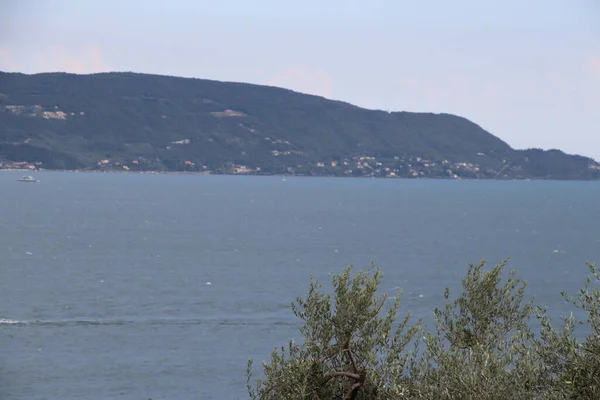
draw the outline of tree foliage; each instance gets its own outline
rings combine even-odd
[[[590,274],[583,289],[574,297],[562,293],[586,318],[565,317],[559,329],[554,326],[545,309],[526,299],[526,283],[512,270],[503,278],[506,260],[488,270],[484,262],[469,266],[466,277],[462,281],[462,291],[453,297],[447,288],[445,293],[446,305],[434,310],[436,326],[433,332],[425,332],[418,321],[410,324],[410,312],[398,320],[401,295],[397,296],[392,305],[386,308],[388,297],[377,293],[382,276],[380,270],[372,267],[368,272],[360,271],[352,278],[350,266],[333,278],[333,294],[326,294],[319,283],[312,278],[307,298],[297,298],[292,307],[293,313],[304,322],[300,330],[304,340],[301,344],[290,342],[288,346],[273,350],[270,361],[263,363],[263,377],[253,380],[251,359],[248,364],[248,391],[252,400],[291,399],[450,399],[600,399],[600,294],[591,281],[600,279],[596,265],[588,264]],[[534,322],[538,322],[539,329],[533,330]]]
[[[319,283],[312,279],[307,299],[298,298],[292,306],[294,314],[305,322],[300,331],[306,341],[301,345],[291,342],[287,350],[274,351],[271,356],[271,362],[263,364],[266,379],[259,379],[253,389],[249,384],[249,391],[252,399],[331,399],[335,398],[356,399],[383,399],[393,395],[402,395],[404,388],[402,380],[405,375],[405,366],[408,358],[407,347],[418,331],[417,325],[409,325],[409,313],[396,325],[401,296],[397,296],[392,306],[384,311],[387,296],[376,294],[382,275],[378,269],[372,277],[362,270],[352,279],[349,267],[341,274],[333,277],[334,298],[321,292]],[[251,378],[250,369],[253,361],[249,361],[249,379]]]

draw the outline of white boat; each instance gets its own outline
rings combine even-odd
[[[18,179],[18,181],[25,182],[38,182],[38,180],[37,180],[31,176],[25,175],[27,176],[22,176],[22,177]]]

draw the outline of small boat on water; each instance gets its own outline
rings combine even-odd
[[[22,176],[22,177],[18,179],[18,181],[23,182],[37,182],[39,181],[31,176],[25,175],[27,176]]]

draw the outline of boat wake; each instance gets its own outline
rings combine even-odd
[[[18,324],[23,324],[26,322],[24,321],[14,320],[10,319],[0,318],[0,324],[7,324],[11,325]]]
[[[154,318],[148,319],[144,318],[120,319],[77,319],[55,320],[17,320],[0,318],[0,325],[31,326],[66,327],[101,326],[124,326],[128,325],[135,326],[176,325],[180,326],[201,325],[205,324],[214,325],[233,325],[237,326],[250,325],[260,325],[266,322],[271,324],[278,325],[282,324],[286,325],[292,323],[289,321],[282,321],[280,317],[252,318],[245,318],[208,316],[203,318]]]
[[[17,325],[40,326],[71,327],[82,326],[113,326],[136,325],[165,325],[174,324],[178,325],[185,324],[189,325],[201,323],[199,319],[151,319],[147,320],[143,319],[100,319],[96,320],[92,319],[55,320],[22,320],[0,319],[0,325]]]

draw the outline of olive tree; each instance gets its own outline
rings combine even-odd
[[[454,298],[446,288],[444,307],[433,310],[436,324],[433,332],[423,332],[419,324],[409,325],[410,312],[397,322],[401,295],[386,309],[387,296],[376,293],[382,278],[378,268],[374,273],[361,271],[351,278],[351,266],[333,277],[333,295],[326,294],[312,277],[307,298],[297,298],[292,307],[294,314],[302,320],[303,343],[290,342],[288,346],[273,350],[270,361],[262,363],[264,376],[252,383],[252,359],[248,363],[248,390],[252,400],[349,399],[398,400],[402,399],[457,400],[544,399],[548,400],[577,399],[587,400],[600,399],[600,291],[591,285],[600,282],[599,270],[593,265],[588,264],[591,275],[577,296],[562,295],[586,317],[577,319],[572,314],[564,318],[560,329],[554,328],[545,308],[537,307],[525,295],[526,283],[517,277],[514,270],[503,276],[506,260],[486,271],[485,261],[469,266],[460,291]],[[539,322],[539,332],[533,330],[534,322]]]
[[[525,301],[525,282],[516,277],[515,271],[511,270],[503,284],[502,273],[507,260],[488,271],[484,270],[485,261],[469,266],[466,277],[462,281],[462,291],[451,301],[449,288],[445,292],[445,297],[448,301],[444,308],[434,310],[437,331],[424,335],[424,351],[420,358],[412,362],[411,368],[414,398],[442,399],[529,399],[539,392],[540,373],[531,350],[533,343],[533,334],[529,326],[535,310],[531,301]]]
[[[333,296],[322,292],[320,284],[311,277],[309,292],[305,299],[298,297],[292,305],[293,313],[304,322],[300,330],[304,340],[302,344],[290,342],[288,346],[273,350],[270,361],[263,363],[264,377],[251,384],[252,370],[252,359],[248,364],[248,390],[251,398],[264,400],[333,399],[387,399],[404,397],[408,389],[408,379],[405,374],[405,366],[408,356],[406,351],[418,330],[418,325],[409,325],[409,313],[400,322],[396,320],[400,304],[400,293],[386,310],[387,296],[377,294],[382,275],[378,267],[373,273],[361,271],[351,278],[351,267],[347,267],[342,274],[333,276]]]
[[[547,315],[547,309],[543,307],[538,307],[538,317],[542,326],[540,336],[536,341],[535,348],[539,356],[539,363],[544,366],[547,374],[546,378],[551,382],[546,398],[553,399],[584,399],[595,400],[600,399],[600,290],[592,286],[592,282],[600,283],[600,272],[594,264],[587,263],[591,275],[587,277],[585,285],[575,297],[563,291],[562,296],[586,317],[578,320],[572,313],[562,321],[562,327],[559,331],[551,324],[551,320]],[[577,329],[583,331],[586,335],[577,335]]]

